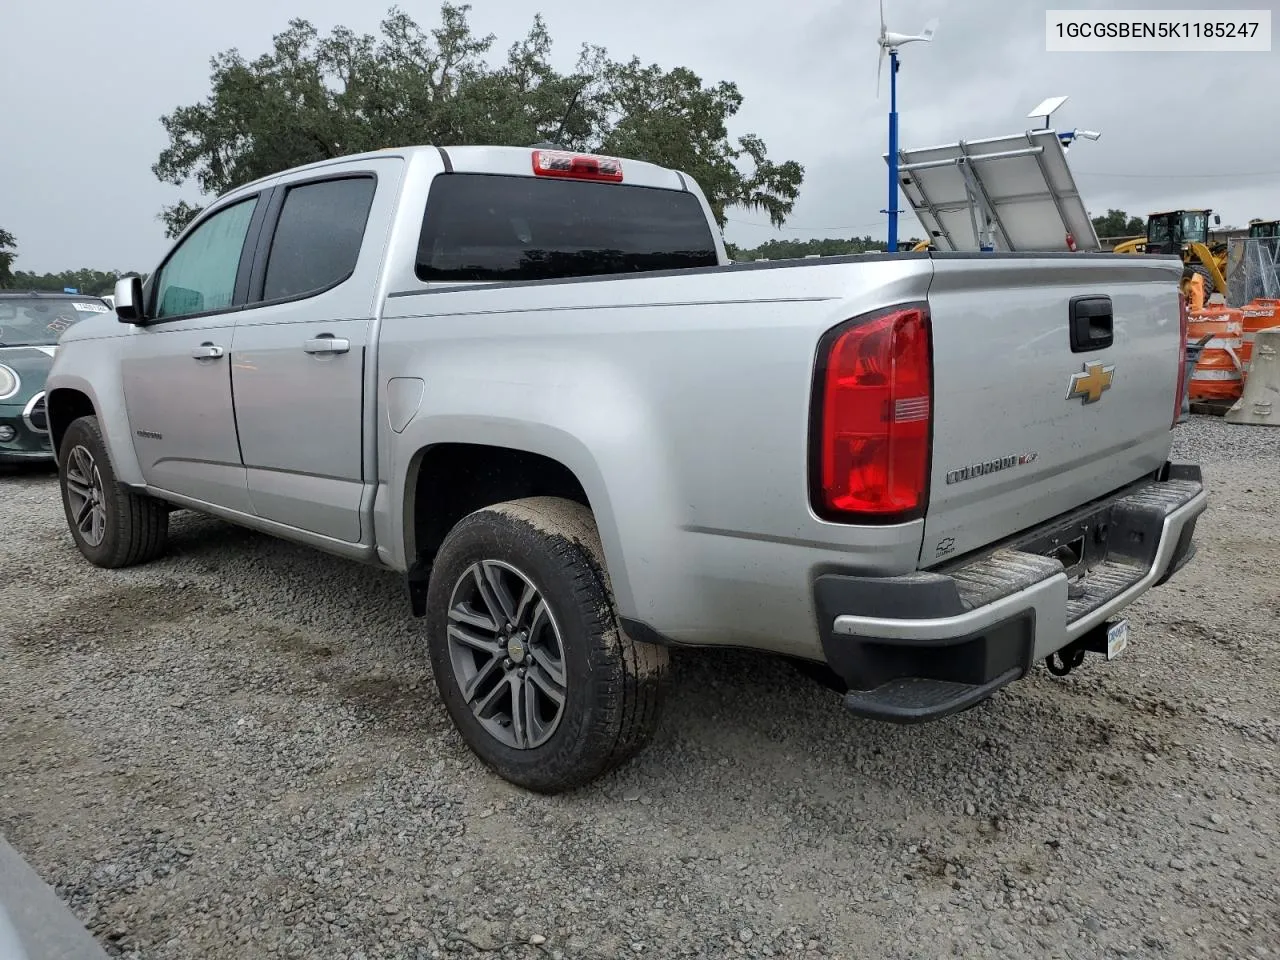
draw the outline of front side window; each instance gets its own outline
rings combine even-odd
[[[1202,213],[1188,213],[1183,216],[1183,237],[1190,241],[1204,241],[1207,235],[1207,216]]]
[[[262,297],[267,301],[300,296],[321,291],[340,283],[353,273],[358,258],[376,185],[374,178],[368,176],[315,182],[288,188],[270,248]]]
[[[423,281],[517,281],[581,277],[647,271],[716,266],[719,260],[708,220],[695,194],[683,191],[584,181],[543,179],[538,177],[455,173],[438,175],[431,186],[418,247],[416,276]]]
[[[232,304],[236,278],[247,233],[258,200],[256,196],[222,209],[200,224],[169,258],[158,273],[155,318],[169,319],[225,309]]]

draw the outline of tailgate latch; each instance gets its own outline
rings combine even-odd
[[[1093,351],[1110,347],[1113,342],[1113,310],[1111,298],[1105,295],[1074,296],[1069,302],[1069,329],[1071,352],[1076,353]]]

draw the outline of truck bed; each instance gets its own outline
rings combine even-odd
[[[583,478],[588,496],[608,505],[596,512],[620,610],[678,642],[750,645],[812,655],[811,573],[833,567],[881,575],[900,575],[989,544],[1147,474],[1162,464],[1169,447],[1177,368],[1177,258],[1126,258],[1107,255],[959,255],[917,253],[778,262],[584,279],[398,290],[389,294],[381,323],[381,378],[426,375],[423,403],[438,437],[463,439],[475,431],[558,458]],[[885,526],[821,519],[810,502],[811,422],[818,343],[824,332],[854,317],[901,303],[927,301],[932,313],[935,424],[928,505],[924,518]],[[1113,386],[1098,403],[1067,402],[1068,383],[1085,358],[1068,347],[1068,301],[1080,295],[1108,295],[1115,306],[1115,343],[1103,352],[1115,369]],[[1014,452],[1038,454],[1029,469],[1001,471],[948,485],[947,471]],[[665,558],[684,557],[677,571]]]

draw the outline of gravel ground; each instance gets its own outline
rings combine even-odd
[[[114,955],[165,958],[322,957],[943,957],[1280,957],[1279,685],[1280,433],[1197,418],[1178,430],[1178,453],[1202,461],[1213,491],[1196,561],[1173,582],[1130,608],[1136,634],[1125,657],[1055,680],[1043,668],[973,711],[921,729],[862,723],[842,712],[838,699],[769,658],[733,653],[679,653],[668,710],[656,743],[628,767],[571,796],[544,798],[519,792],[483,770],[455,734],[434,694],[420,637],[394,578],[189,514],[175,514],[170,556],[149,566],[115,573],[92,569],[74,553],[48,472],[7,473],[0,485],[0,829]]]

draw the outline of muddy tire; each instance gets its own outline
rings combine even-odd
[[[651,740],[658,722],[668,667],[667,649],[631,639],[620,629],[595,524],[588,508],[561,498],[535,497],[498,504],[469,514],[450,531],[433,562],[426,607],[428,644],[437,688],[460,734],[480,759],[506,780],[539,793],[559,793],[582,785],[629,760]]]
[[[168,508],[163,502],[129,491],[117,482],[96,416],[84,416],[72,422],[64,434],[58,453],[59,484],[67,523],[76,546],[85,558],[100,568],[120,568],[147,562],[163,554],[167,540]]]

